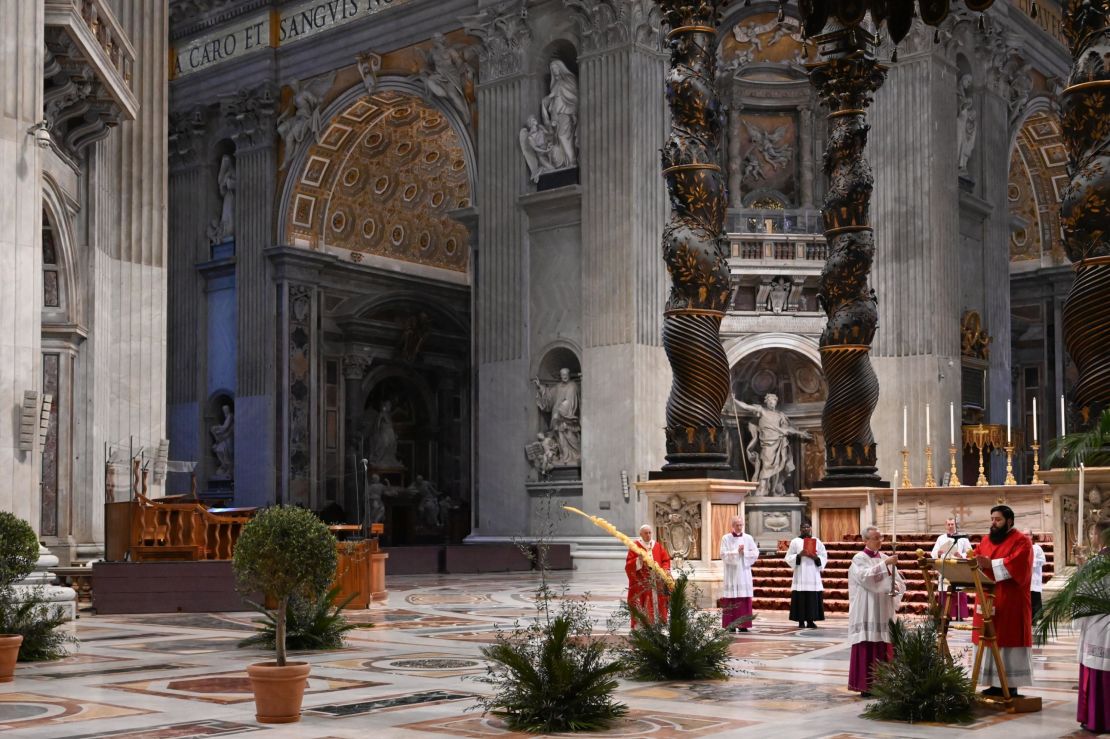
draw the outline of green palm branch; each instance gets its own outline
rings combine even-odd
[[[297,595],[291,596],[286,607],[286,647],[292,650],[326,650],[339,649],[344,646],[344,634],[357,626],[347,621],[342,611],[357,594],[353,593],[337,604],[340,588],[336,586],[312,600]],[[267,649],[275,648],[277,623],[276,612],[251,601],[252,606],[262,614],[262,618],[255,619],[254,623],[258,625],[258,632],[239,642],[238,647],[260,646]]]
[[[679,575],[670,599],[668,620],[649,620],[644,613],[630,604],[629,609],[638,624],[628,635],[623,655],[627,676],[637,680],[671,680],[726,679],[730,673],[729,663],[731,639],[727,633],[716,625],[713,614],[699,610],[690,595],[687,575]]]
[[[1063,587],[1044,604],[1034,621],[1033,630],[1036,641],[1042,644],[1056,635],[1060,626],[1079,618],[1110,614],[1110,554],[1102,553],[1091,558],[1071,575]],[[1110,528],[1103,533],[1103,545],[1110,546]]]

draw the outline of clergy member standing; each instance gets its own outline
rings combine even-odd
[[[1075,619],[1080,628],[1079,655],[1080,661],[1077,718],[1082,727],[1093,733],[1110,733],[1110,614]],[[1110,522],[1104,519],[1097,524],[1096,531],[1103,545],[1101,551],[1083,566],[1087,568],[1103,565],[1110,557]],[[1103,580],[1101,588],[1110,590],[1110,581]]]
[[[957,523],[954,517],[946,520],[946,531],[937,538],[931,553],[932,559],[965,558],[971,547],[970,541],[966,535],[957,534]],[[955,604],[948,616],[961,620],[969,616],[967,592],[958,591]],[[939,603],[942,613],[946,613],[946,602],[948,593],[944,589],[939,595]]]
[[[1031,615],[1034,621],[1042,606],[1043,578],[1043,568],[1047,561],[1045,553],[1041,546],[1033,541],[1033,532],[1029,530],[1024,533],[1032,545],[1033,557],[1033,567],[1030,585]]]
[[[800,536],[792,539],[784,559],[793,571],[790,613],[790,619],[798,622],[799,628],[817,628],[815,621],[824,619],[822,573],[827,563],[827,553],[824,544],[813,536],[811,526],[808,522],[803,522],[800,528]]]
[[[668,607],[669,597],[666,591],[666,587],[638,553],[629,550],[625,568],[628,579],[628,603],[642,613],[649,622],[666,621],[668,617]],[[635,543],[640,548],[650,552],[654,561],[665,571],[670,571],[670,556],[662,544],[654,539],[652,526],[645,524],[639,528],[639,539]],[[631,624],[634,629],[638,622],[633,615]]]
[[[720,558],[724,566],[723,588],[720,603],[722,614],[722,627],[737,632],[747,632],[753,614],[752,601],[754,593],[751,569],[758,556],[758,547],[754,539],[748,534],[744,533],[744,522],[740,516],[733,516],[730,523],[731,531],[723,536],[720,545]]]
[[[1014,512],[1009,506],[997,505],[991,509],[991,523],[989,535],[980,542],[974,554],[979,568],[994,584],[994,613],[993,622],[1011,696],[1021,695],[1014,688],[1032,685],[1032,641],[1030,587],[1033,565],[1033,554],[1031,541],[1014,527]],[[984,656],[979,682],[988,686],[982,693],[988,696],[1002,696],[1001,682],[993,658],[988,655]],[[973,641],[977,644],[982,621],[981,604],[975,607]]]
[[[874,664],[893,659],[893,648],[889,631],[889,624],[901,602],[906,586],[901,574],[896,569],[897,559],[894,555],[884,556],[880,553],[882,535],[878,527],[868,526],[863,533],[865,548],[853,557],[849,570],[849,622],[848,631],[851,648],[849,679],[849,689],[860,692],[861,697],[870,697]]]

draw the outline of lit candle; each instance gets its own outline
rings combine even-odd
[[[929,446],[931,441],[930,409],[930,405],[926,403],[926,433],[925,438],[926,442],[926,446]]]
[[[905,404],[903,407],[903,449],[908,448],[908,409]]]
[[[1082,546],[1086,546],[1085,535],[1085,527],[1084,522],[1085,514],[1084,510],[1085,506],[1085,467],[1084,463],[1080,463],[1079,468],[1078,499],[1078,504],[1077,519],[1078,523],[1077,530],[1077,543]]]
[[[1007,445],[1011,444],[1011,400],[1007,399]]]
[[[897,529],[898,501],[899,479],[899,472],[896,470],[893,477],[893,490],[892,513],[891,535],[892,541],[892,545],[896,545],[897,541]]]
[[[1033,425],[1033,441],[1036,442],[1038,441],[1037,412],[1037,400],[1035,396],[1032,403]]]
[[[1060,399],[1060,409],[1061,413],[1060,418],[1060,435],[1061,437],[1066,435],[1066,413],[1065,398],[1064,394],[1061,394]]]
[[[955,447],[954,426],[954,402],[950,402],[950,445]]]

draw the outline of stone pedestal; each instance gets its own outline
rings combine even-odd
[[[738,480],[702,478],[698,479],[670,479],[636,482],[637,491],[646,497],[647,505],[645,520],[655,527],[656,539],[663,543],[672,557],[672,569],[677,570],[689,570],[690,580],[699,582],[703,595],[714,599],[723,577],[723,566],[719,558],[719,541],[728,530],[731,517],[740,514],[746,497],[754,491],[756,483]]]
[[[745,531],[755,539],[762,553],[777,552],[779,540],[792,540],[797,535],[805,513],[806,503],[796,496],[782,497],[759,496],[750,498],[746,501],[745,524]]]
[[[33,591],[41,589],[41,596],[47,603],[49,607],[59,606],[63,609],[67,620],[73,620],[77,618],[77,593],[73,588],[52,585],[54,578],[51,570],[59,565],[59,559],[47,549],[40,545],[39,556],[33,572],[14,586],[17,593],[25,593],[25,598],[30,596]]]

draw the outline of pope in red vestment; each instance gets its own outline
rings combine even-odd
[[[1010,688],[1032,685],[1032,666],[1031,651],[1032,643],[1030,587],[1033,565],[1032,542],[1023,534],[1014,528],[1014,513],[1008,506],[1001,505],[993,508],[990,535],[980,542],[975,553],[980,568],[994,584],[994,623],[997,639]],[[1001,695],[1000,681],[991,654],[985,653],[979,682],[990,687],[984,692],[990,695]],[[979,629],[982,624],[981,605],[975,604],[974,628]],[[973,632],[973,641],[977,644],[979,640],[979,630]]]
[[[658,582],[658,577],[636,552],[629,550],[626,560],[625,570],[628,578],[628,603],[638,609],[651,622],[658,620],[666,621],[668,616],[668,596],[662,583]],[[652,526],[645,524],[639,530],[640,538],[636,543],[639,548],[651,551],[653,560],[665,571],[670,571],[670,557],[664,546],[659,542],[654,540]],[[638,624],[634,615],[632,621],[633,629]]]

